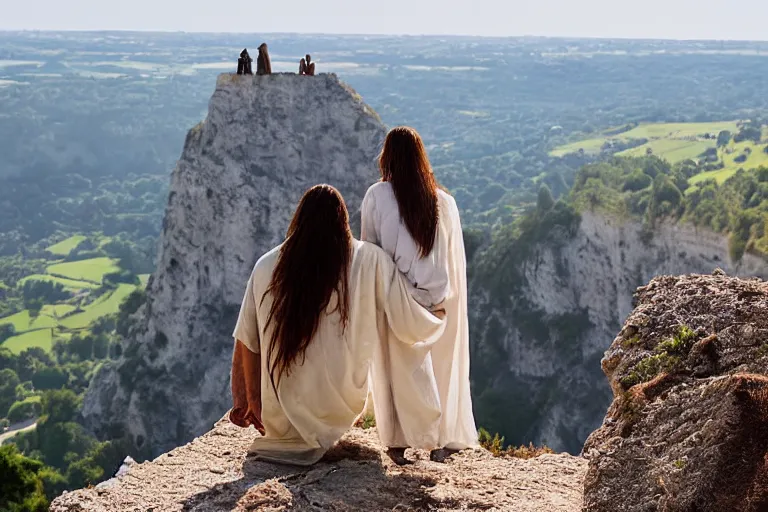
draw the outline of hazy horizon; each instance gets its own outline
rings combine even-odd
[[[185,0],[135,0],[127,4],[109,5],[93,0],[71,0],[65,3],[52,0],[36,1],[5,6],[0,24],[1,31],[37,31],[241,33],[382,36],[429,36],[516,37],[754,41],[768,40],[763,22],[768,16],[768,2],[745,0],[738,9],[717,9],[692,0],[648,0],[635,6],[620,5],[610,0],[546,0],[518,5],[487,0],[468,2],[428,0],[391,0],[385,4],[371,3],[363,8],[359,2],[343,0],[326,0],[322,4],[308,0],[258,5],[240,0]]]

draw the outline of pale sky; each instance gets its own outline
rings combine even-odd
[[[737,39],[768,40],[768,0],[743,0],[734,3],[721,0],[362,0],[9,0],[0,0],[0,30],[36,29],[41,30],[122,30],[267,33],[276,32],[368,34],[426,34],[504,36],[538,35],[552,36],[693,39]]]

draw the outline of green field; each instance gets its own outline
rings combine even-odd
[[[25,310],[13,315],[0,319],[0,325],[7,324],[13,325],[17,333],[22,333],[30,330],[55,327],[56,323],[55,319],[42,313],[32,320],[29,310]]]
[[[138,287],[128,284],[120,284],[115,291],[105,295],[85,307],[83,312],[72,315],[63,319],[60,323],[63,327],[70,329],[80,329],[88,327],[90,324],[99,318],[117,312],[122,301],[132,292]]]
[[[672,139],[659,139],[650,141],[644,145],[617,153],[618,156],[627,156],[634,157],[645,156],[647,153],[647,148],[651,148],[654,155],[661,156],[671,162],[677,162],[689,159],[695,159],[710,147],[715,147],[715,143],[707,141],[692,141]]]
[[[738,132],[737,121],[706,123],[670,123],[642,124],[628,131],[615,135],[604,135],[608,130],[600,137],[567,144],[559,147],[550,152],[550,156],[559,157],[569,153],[577,152],[581,149],[590,154],[598,154],[605,143],[610,140],[625,141],[633,139],[649,139],[645,144],[616,153],[619,156],[645,156],[649,148],[653,154],[674,163],[690,159],[696,160],[707,149],[716,147],[716,138],[705,139],[702,135],[716,136],[721,130],[727,130],[734,134]],[[720,184],[741,169],[752,169],[768,165],[768,154],[764,150],[768,142],[768,127],[763,127],[763,141],[759,143],[748,141],[737,143],[731,141],[727,147],[718,149],[718,155],[725,168],[701,173],[689,179],[691,184],[714,178]],[[735,162],[736,158],[745,153],[747,147],[750,151],[745,162]]]
[[[94,291],[101,288],[104,274],[120,271],[117,260],[106,257],[101,257],[69,262],[62,262],[60,257],[69,255],[87,237],[76,235],[48,247],[50,265],[46,269],[47,273],[29,275],[20,280],[16,286],[22,287],[27,281],[46,281],[62,284],[66,290],[72,292],[73,296],[59,303],[43,305],[38,315],[33,318],[27,309],[0,319],[0,325],[11,324],[14,328],[16,335],[4,341],[2,345],[17,353],[28,347],[36,346],[49,351],[55,341],[69,339],[74,334],[89,328],[98,319],[118,312],[121,304],[128,295],[138,288],[144,288],[149,278],[149,274],[139,275],[140,285],[122,284],[87,303]],[[101,247],[112,239],[99,234],[88,237],[95,247]],[[1,281],[0,286],[5,289],[11,289]]]
[[[612,130],[606,130],[601,136],[571,143],[559,147],[550,152],[550,156],[559,157],[569,153],[577,152],[581,149],[590,154],[596,154],[600,152],[603,145],[610,140],[627,141],[634,139],[648,139],[648,143],[620,153],[625,155],[638,156],[646,154],[646,149],[650,146],[656,155],[674,162],[696,157],[709,147],[715,147],[717,140],[701,138],[703,134],[717,135],[721,130],[728,130],[735,134],[738,130],[737,121],[726,121],[724,122],[698,123],[656,123],[642,124],[628,131],[615,135],[605,135]]]
[[[701,173],[694,176],[689,179],[689,183],[693,184],[710,179],[715,179],[718,183],[722,183],[734,174],[740,169],[753,169],[762,166],[768,166],[768,154],[764,150],[767,143],[763,142],[756,144],[750,140],[738,143],[731,143],[726,149],[730,150],[730,153],[721,149],[718,153],[720,157],[725,165],[723,169]],[[751,151],[744,162],[735,162],[735,159],[744,152],[748,147]]]
[[[59,263],[49,266],[46,270],[48,274],[79,281],[89,281],[94,283],[101,284],[103,276],[106,274],[119,271],[120,269],[117,265],[117,261],[106,257],[105,257],[63,263]]]
[[[38,346],[50,351],[55,338],[66,338],[72,335],[69,331],[84,329],[100,318],[117,312],[124,299],[138,287],[130,284],[120,284],[115,290],[100,297],[90,304],[86,305],[81,312],[73,313],[76,309],[75,305],[67,304],[44,305],[38,317],[31,319],[29,309],[1,319],[0,324],[12,324],[19,334],[6,340],[2,345],[17,353],[28,347]]]
[[[87,238],[81,235],[75,235],[55,244],[50,246],[45,250],[55,255],[61,256],[65,256],[69,255],[72,250],[79,244]]]
[[[24,350],[31,347],[39,347],[47,351],[51,351],[53,344],[53,329],[47,328],[28,332],[9,338],[1,345],[7,348],[16,355]]]
[[[44,274],[36,274],[25,277],[18,282],[22,285],[27,281],[49,281],[59,283],[66,289],[72,291],[76,291],[86,289],[94,289],[99,287],[99,285],[93,282],[73,280]]]

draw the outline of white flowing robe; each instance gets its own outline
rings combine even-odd
[[[446,328],[434,344],[416,345],[415,350],[405,351],[402,344],[381,345],[375,357],[372,372],[372,390],[375,414],[380,437],[384,446],[429,449],[440,448],[463,449],[478,446],[469,381],[469,342],[467,300],[466,259],[459,212],[454,199],[447,192],[439,191],[439,224],[433,251],[425,258],[419,258],[418,249],[401,220],[398,206],[390,184],[382,181],[369,188],[361,207],[361,239],[380,245],[419,290],[430,290],[435,301],[444,290],[447,294],[441,306],[446,312]],[[433,393],[440,404],[441,414],[439,418],[418,414],[418,400],[431,401],[428,397],[413,401],[412,396],[427,397]],[[410,377],[404,380],[398,376],[404,373]],[[421,295],[410,286],[416,296]]]
[[[261,302],[278,260],[280,245],[266,254],[256,263],[248,283],[233,336],[254,352],[261,354],[261,376],[262,420],[266,434],[255,439],[249,451],[262,459],[301,465],[310,465],[318,461],[328,449],[334,445],[351,426],[363,410],[369,387],[369,374],[373,354],[384,346],[396,345],[406,353],[413,345],[434,342],[447,324],[419,305],[410,295],[404,278],[386,253],[374,245],[354,240],[349,279],[349,313],[347,326],[342,334],[338,312],[322,315],[315,336],[306,351],[303,363],[298,362],[280,379],[276,395],[271,385],[266,357],[272,331],[263,329],[272,303],[270,294]],[[440,416],[440,405],[428,387],[424,394],[411,397],[421,409],[416,413],[427,423]],[[403,375],[405,381],[411,376]]]

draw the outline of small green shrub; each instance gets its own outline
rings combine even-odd
[[[657,347],[657,351],[672,354],[687,354],[690,350],[696,338],[696,334],[692,329],[682,324],[678,329],[678,332],[671,338],[664,339]]]
[[[652,355],[638,362],[628,374],[621,379],[621,384],[628,389],[635,385],[646,382],[651,380],[661,373],[673,369],[680,361],[679,357],[670,355],[666,352],[656,354]]]

